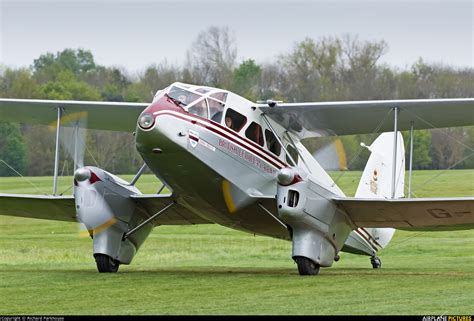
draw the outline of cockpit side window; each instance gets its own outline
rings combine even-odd
[[[264,141],[262,129],[260,125],[254,122],[252,122],[245,132],[246,137],[250,139],[258,144],[262,146],[264,145]]]
[[[277,156],[279,156],[281,152],[281,146],[277,140],[274,134],[270,130],[266,129],[265,132],[265,136],[267,147],[269,150]]]
[[[210,113],[211,120],[216,122],[220,123],[222,119],[224,107],[224,104],[214,99],[210,98],[209,97],[208,101]]]
[[[208,109],[207,100],[205,99],[201,99],[203,100],[197,102],[192,106],[188,109],[188,112],[204,118],[208,118]]]
[[[230,108],[228,108],[225,115],[225,119],[224,121],[225,125],[231,129],[232,129],[237,132],[241,130],[247,121],[247,119],[245,116]]]

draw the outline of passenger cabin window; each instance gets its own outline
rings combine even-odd
[[[270,130],[266,129],[265,132],[265,136],[267,147],[269,150],[277,156],[279,156],[281,152],[281,146],[277,140],[274,134]]]
[[[254,122],[252,122],[245,132],[246,137],[253,141],[262,146],[264,146],[264,141],[262,129],[260,125]]]
[[[188,112],[204,118],[208,118],[208,108],[207,104],[206,99],[202,99],[201,101],[196,102],[193,106],[188,109]]]
[[[232,129],[237,132],[240,131],[247,121],[246,117],[234,110],[230,108],[228,108],[225,115],[225,124],[228,128]]]
[[[296,149],[291,145],[287,145],[286,149],[296,163],[298,163],[298,153]],[[286,160],[289,164],[293,164],[287,154],[286,156]]]

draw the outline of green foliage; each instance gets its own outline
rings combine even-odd
[[[20,130],[19,125],[10,123],[0,122],[0,160],[5,161],[0,163],[0,176],[16,176],[17,174],[5,164],[6,163],[10,166],[23,175],[26,167],[26,147]]]
[[[108,68],[101,66],[96,66],[96,68],[86,73],[80,75],[78,78],[86,82],[91,86],[96,89],[100,92],[101,100],[108,101],[125,101],[126,93],[131,82],[124,74],[124,73],[117,68]]]
[[[249,59],[242,62],[239,67],[234,70],[232,90],[236,93],[241,95],[246,98],[253,101],[257,100],[257,93],[261,75],[261,67],[256,64],[254,60]]]
[[[62,70],[57,76],[55,81],[49,81],[43,85],[40,86],[39,91],[39,96],[44,99],[63,100],[100,100],[100,95],[97,90],[86,83],[86,82],[77,80],[72,72],[68,70]]]
[[[431,168],[432,163],[432,159],[430,153],[431,135],[431,131],[427,130],[418,130],[414,131],[413,138],[413,169],[427,169]],[[407,164],[407,169],[409,162],[410,140],[410,135],[409,131],[407,131],[402,133],[404,138],[405,146],[405,153],[406,159],[405,164]]]
[[[32,77],[31,72],[27,69],[19,69],[15,70],[7,67],[0,77],[0,97],[21,98],[37,98],[38,94],[38,85]]]
[[[49,53],[49,52],[40,56],[39,58],[34,60],[32,68],[36,77],[40,83],[57,80],[62,71],[69,71],[76,77],[95,69],[96,67],[92,53],[87,50],[79,49],[75,50],[71,49],[66,49],[55,54]]]

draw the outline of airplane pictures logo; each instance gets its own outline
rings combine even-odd
[[[424,316],[422,320],[425,321],[472,321],[472,316],[468,315],[450,315],[448,316],[442,315],[440,316]]]

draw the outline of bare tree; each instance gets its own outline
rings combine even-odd
[[[235,39],[227,27],[220,27],[213,26],[200,33],[187,53],[187,61],[184,73],[189,73],[193,82],[198,83],[219,87],[228,88],[232,85],[232,73],[236,63],[237,51],[235,43]]]
[[[378,66],[379,59],[388,51],[388,44],[384,41],[360,41],[357,36],[346,35],[342,37],[341,43],[342,47],[342,62],[340,72],[341,80],[344,84],[344,87],[346,91],[344,99],[377,99],[390,98],[380,96],[380,89],[375,85],[382,76],[382,81],[390,83],[388,74],[381,71],[386,68]]]

